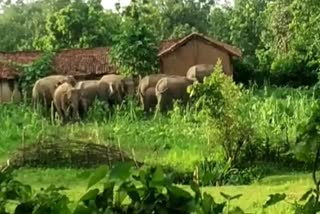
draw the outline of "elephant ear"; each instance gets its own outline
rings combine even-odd
[[[55,86],[55,88],[57,88],[62,84],[65,82],[62,80],[61,80],[57,82]]]
[[[77,82],[74,76],[70,75],[68,75],[67,77],[66,75],[65,81],[68,82],[73,86],[75,86]]]
[[[74,89],[70,89],[72,90],[68,90],[66,93],[66,98],[69,100],[71,100],[72,96],[74,92]]]

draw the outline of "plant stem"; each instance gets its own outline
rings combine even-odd
[[[317,147],[317,151],[314,163],[312,175],[314,183],[316,186],[316,194],[315,207],[317,203],[318,203],[320,195],[319,191],[320,181],[318,181],[316,176],[316,172],[318,168],[318,163],[320,156],[320,147],[319,144]]]

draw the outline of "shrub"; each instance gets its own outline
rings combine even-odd
[[[195,104],[196,111],[199,112],[201,119],[209,118],[211,125],[219,128],[221,140],[220,143],[224,150],[226,160],[230,160],[232,166],[236,163],[242,148],[249,140],[251,126],[247,117],[245,105],[242,105],[244,98],[241,86],[235,84],[231,78],[225,75],[224,75],[221,64],[221,60],[219,60],[212,73],[210,76],[205,78],[202,84],[195,82],[189,89],[190,96]]]

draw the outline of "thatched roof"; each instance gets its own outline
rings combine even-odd
[[[240,50],[230,45],[205,36],[198,33],[193,33],[173,43],[166,48],[162,49],[158,55],[159,57],[167,55],[173,52],[185,44],[194,39],[197,39],[202,41],[210,45],[227,52],[232,56],[241,57],[242,54]]]

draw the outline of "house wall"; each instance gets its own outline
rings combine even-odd
[[[185,76],[188,69],[192,66],[196,64],[216,64],[219,57],[221,59],[224,71],[228,75],[233,75],[233,69],[230,58],[229,54],[225,51],[217,48],[198,39],[195,39],[190,41],[183,46],[177,49],[173,52],[167,55],[162,56],[160,59],[160,64],[161,62],[160,68],[162,73],[178,75]]]
[[[12,79],[4,79],[0,80],[0,103],[5,103],[13,101],[13,102],[17,102],[21,100],[21,94],[18,88],[18,82]]]

